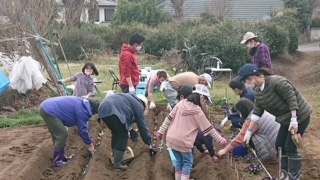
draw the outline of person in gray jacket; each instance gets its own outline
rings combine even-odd
[[[148,107],[147,104],[148,100],[145,96],[140,94],[138,95],[126,93],[120,93],[118,94],[108,95],[102,102],[98,110],[98,122],[103,121],[111,131],[112,135],[111,145],[113,153],[114,161],[113,171],[124,171],[127,169],[127,165],[121,164],[128,142],[129,134],[132,141],[134,142],[138,141],[137,136],[138,138],[137,132],[131,128],[134,123],[136,123],[138,127],[141,137],[143,141],[147,146],[149,150],[149,155],[154,157],[157,152],[156,149],[152,147],[151,136],[147,123],[144,116],[147,112]]]
[[[277,153],[277,150],[275,146],[277,136],[280,126],[280,124],[275,121],[275,117],[266,111],[262,114],[261,119],[253,129],[253,135],[249,143],[251,148],[255,149],[260,160],[263,161],[275,162]],[[218,156],[223,156],[230,152],[234,149],[242,145],[243,145],[243,139],[248,128],[251,122],[250,118],[254,107],[254,103],[248,99],[243,97],[236,103],[235,108],[240,114],[244,122],[243,126],[238,134],[226,147],[218,152]]]

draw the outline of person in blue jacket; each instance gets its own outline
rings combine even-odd
[[[147,107],[148,102],[147,98],[141,94],[136,95],[127,93],[121,93],[117,94],[110,94],[105,97],[100,106],[98,112],[98,122],[103,121],[111,131],[112,134],[111,145],[113,153],[114,162],[113,169],[115,171],[125,171],[128,165],[122,164],[123,157],[128,143],[129,134],[132,141],[134,142],[138,141],[137,137],[138,137],[137,133],[132,127],[133,124],[136,123],[139,130],[140,135],[143,141],[147,146],[150,156],[155,156],[157,151],[152,145],[151,139],[151,135],[144,115],[147,114],[148,106]]]
[[[71,158],[66,155],[65,150],[66,143],[68,136],[68,132],[65,126],[67,127],[78,126],[79,134],[83,141],[88,147],[88,150],[92,155],[95,149],[90,136],[88,126],[88,122],[91,117],[98,112],[98,108],[100,104],[98,100],[90,99],[87,100],[80,97],[72,96],[61,96],[47,99],[42,102],[40,106],[40,115],[44,120],[51,134],[54,147],[53,159],[53,163],[54,167],[60,167],[64,166],[69,162]]]
[[[229,87],[232,89],[235,94],[240,96],[240,98],[244,97],[248,99],[252,102],[254,103],[255,99],[255,92],[249,88],[246,88],[244,83],[240,81],[234,79],[229,83]],[[228,116],[223,119],[220,125],[222,128],[229,119],[231,122],[233,127],[240,128],[242,128],[242,126],[244,122],[240,116],[239,112],[232,108],[232,113]]]

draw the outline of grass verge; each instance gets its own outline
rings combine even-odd
[[[22,126],[29,125],[33,125],[45,123],[39,114],[38,109],[23,109],[14,114],[10,115],[7,117],[1,118],[0,121],[0,128],[11,127]]]

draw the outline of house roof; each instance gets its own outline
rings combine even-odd
[[[270,14],[271,10],[275,8],[283,7],[285,3],[281,0],[269,0],[265,1],[261,0],[230,0],[231,9],[230,18],[233,19],[240,19],[250,21],[262,20],[264,16]],[[203,13],[209,11],[213,11],[214,5],[213,0],[185,0],[184,5],[184,18],[188,19],[193,18],[198,18]],[[170,0],[163,0],[159,5],[166,11],[173,16],[175,14]]]
[[[117,6],[117,3],[115,1],[109,0],[97,0],[100,7],[101,6]],[[63,4],[62,0],[56,0],[56,1],[59,5],[63,5]],[[91,0],[85,0],[85,3],[87,3]]]

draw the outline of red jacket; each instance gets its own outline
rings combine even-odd
[[[138,68],[138,59],[136,54],[137,50],[128,44],[123,44],[122,47],[122,52],[120,58],[119,66],[120,76],[120,84],[123,85],[128,85],[126,78],[131,77],[132,83],[135,87],[136,86],[138,85],[140,80],[139,81],[140,72]]]

